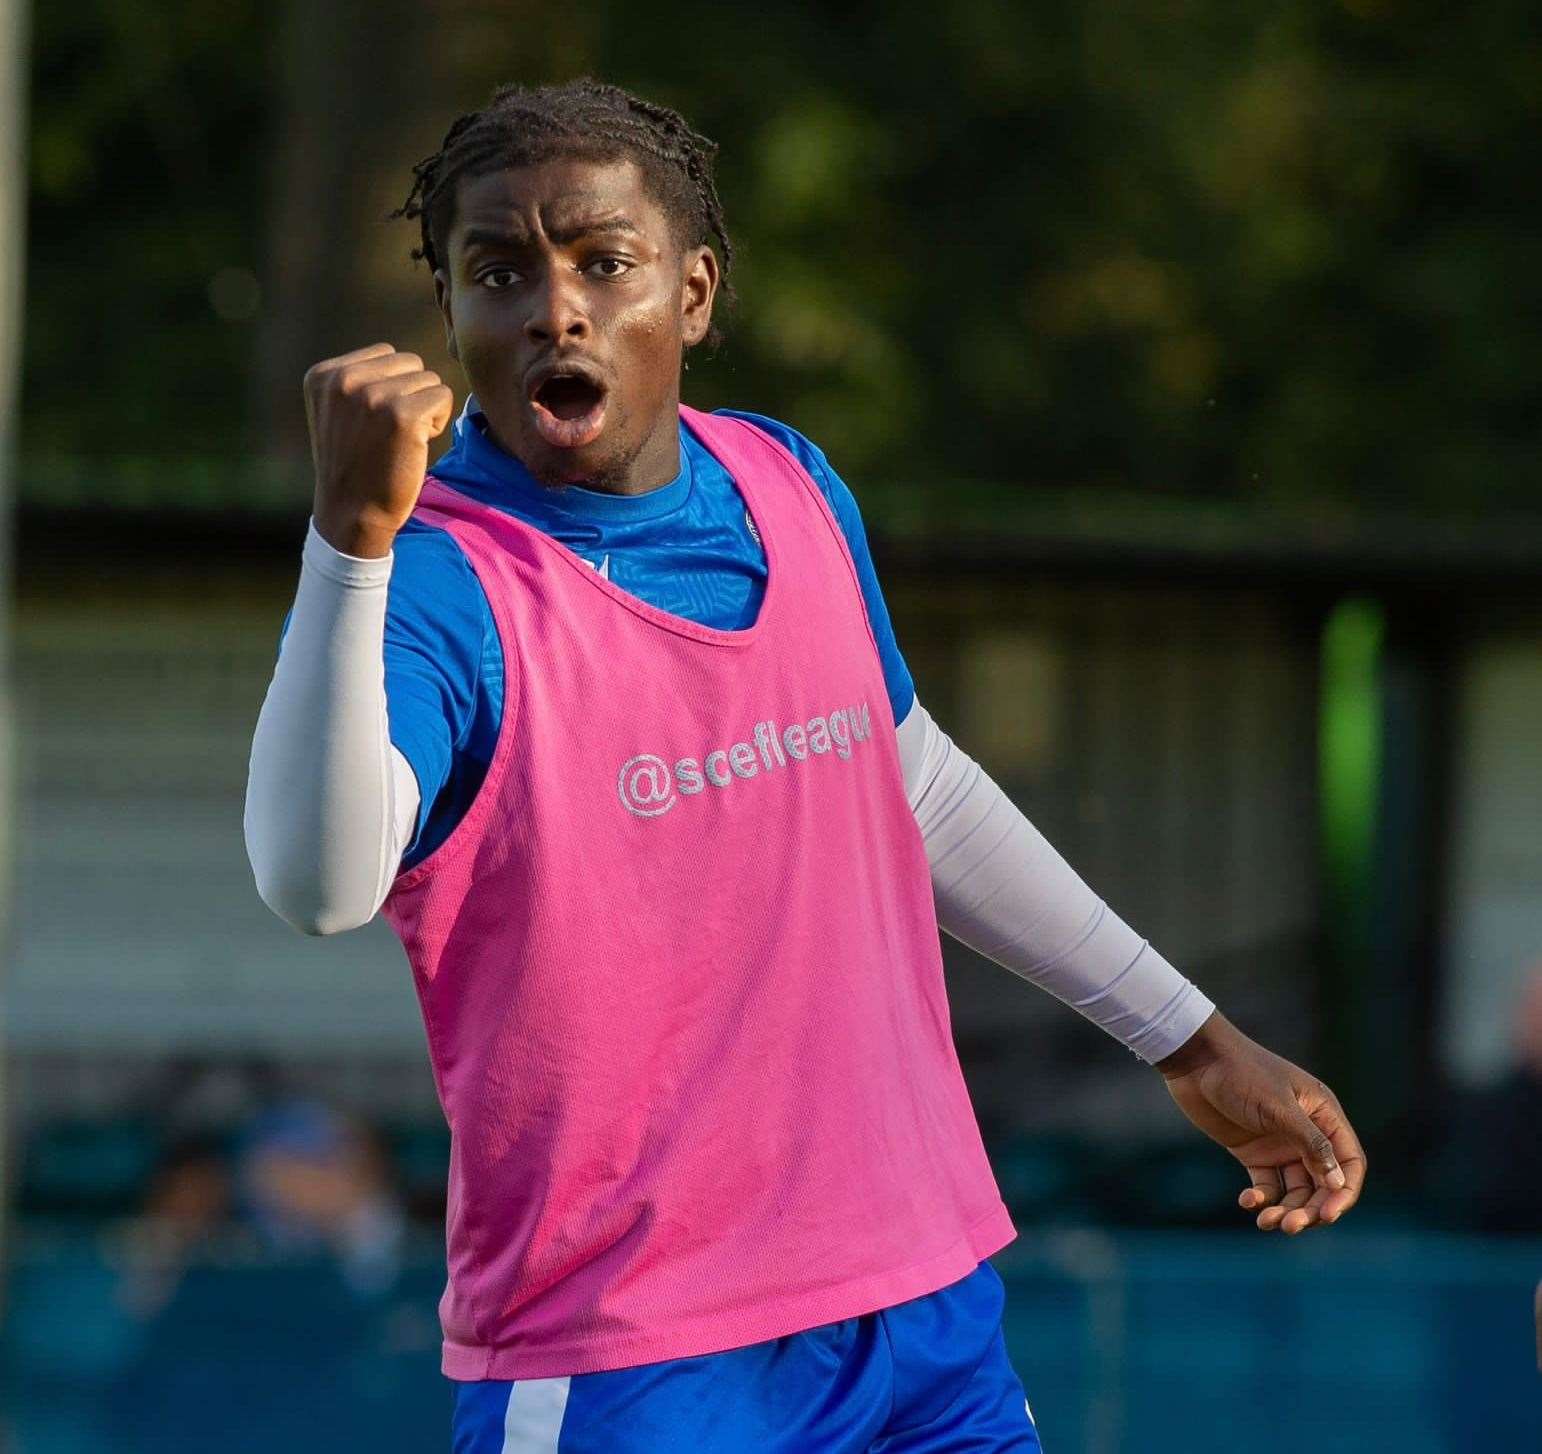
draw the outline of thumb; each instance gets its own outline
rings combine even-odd
[[[1330,1137],[1304,1109],[1292,1097],[1292,1102],[1283,1119],[1282,1130],[1301,1150],[1303,1163],[1317,1184],[1337,1190],[1345,1186],[1345,1176],[1340,1166]]]

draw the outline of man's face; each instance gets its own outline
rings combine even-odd
[[[461,180],[443,263],[433,276],[451,353],[461,364],[497,442],[547,484],[586,483],[629,493],[668,482],[678,470],[678,407],[681,352],[706,334],[718,276],[715,257],[705,246],[682,249],[634,161],[557,160]]]

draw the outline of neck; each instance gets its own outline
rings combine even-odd
[[[678,399],[658,415],[650,432],[637,454],[611,477],[589,481],[574,481],[593,489],[621,495],[639,495],[670,483],[679,475],[680,465]]]

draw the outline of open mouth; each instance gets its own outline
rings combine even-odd
[[[546,443],[559,448],[578,448],[593,442],[603,429],[606,410],[606,390],[603,384],[586,374],[565,372],[551,374],[539,382],[530,392],[529,399],[536,429]]]

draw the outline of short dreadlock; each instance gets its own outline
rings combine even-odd
[[[560,84],[528,88],[513,84],[498,87],[485,109],[459,116],[449,127],[439,152],[414,165],[414,183],[404,204],[389,216],[420,221],[421,245],[410,254],[435,269],[443,264],[443,243],[453,225],[457,181],[506,168],[532,165],[561,156],[604,162],[628,157],[640,166],[653,197],[663,206],[682,248],[709,243],[715,237],[720,251],[721,302],[731,304],[734,296],[728,280],[733,258],[712,171],[717,144],[692,130],[677,112],[633,95],[620,88],[584,78]],[[718,341],[715,326],[708,342]]]

